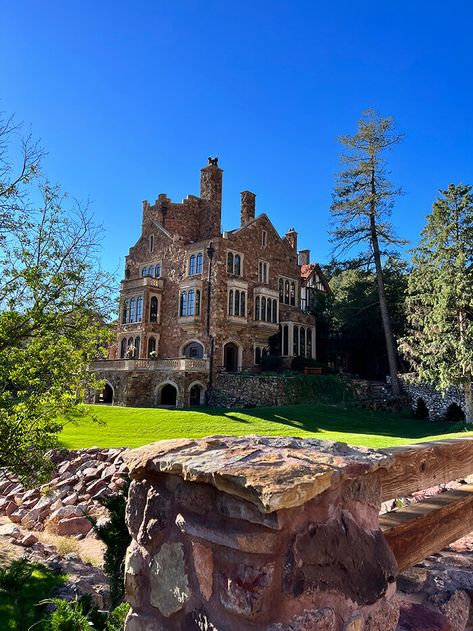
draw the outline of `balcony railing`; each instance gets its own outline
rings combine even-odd
[[[209,370],[209,359],[181,358],[172,358],[170,359],[159,359],[155,360],[147,359],[98,360],[93,363],[92,368],[95,371],[106,371],[110,370],[115,371],[154,370],[159,371],[171,370],[195,372],[200,371],[204,372]]]

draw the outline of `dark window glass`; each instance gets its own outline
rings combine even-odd
[[[150,307],[150,322],[157,322],[158,316],[158,301],[157,297],[153,296],[152,298],[151,296]]]
[[[194,275],[196,272],[196,256],[192,254],[189,260],[189,275]]]
[[[279,281],[279,301],[282,302],[284,301],[284,282],[282,278],[280,278]]]
[[[181,293],[180,302],[180,309],[179,313],[180,317],[185,317],[187,313],[187,295],[185,291]]]
[[[145,277],[148,273],[148,268],[146,267],[145,266],[142,270],[142,277]]]
[[[256,347],[255,350],[255,364],[260,364],[261,362],[261,349],[258,347]]]
[[[142,314],[143,302],[143,298],[141,297],[139,297],[137,301],[136,314],[136,320],[137,322],[141,322],[142,320]]]
[[[300,355],[303,357],[305,357],[305,329],[306,328],[302,327],[300,329]]]
[[[283,354],[284,356],[288,356],[288,326],[284,324],[283,329]]]
[[[200,304],[201,294],[200,290],[197,290],[196,292],[195,305],[195,314],[196,316],[200,316]]]
[[[299,327],[295,326],[294,325],[293,334],[293,355],[298,357],[299,353]]]
[[[140,355],[140,337],[136,337],[135,340],[135,345],[134,343],[135,348],[134,357],[135,359],[139,359]]]
[[[131,323],[135,322],[136,312],[136,299],[137,298],[133,297],[130,302],[130,311],[129,322]]]
[[[290,299],[290,304],[294,306],[295,304],[295,283],[293,282],[291,282]]]
[[[242,317],[245,317],[246,313],[246,297],[245,292],[241,292],[240,309],[240,313]]]
[[[126,354],[127,342],[126,338],[123,338],[121,342],[120,353],[120,357],[123,358],[124,358]]]
[[[227,272],[229,273],[233,273],[233,255],[230,251],[227,256]]]
[[[230,290],[229,295],[228,312],[230,316],[233,316],[234,310],[234,294],[233,290]]]
[[[266,320],[266,298],[264,297],[262,297],[261,302],[261,320],[264,321]]]
[[[202,273],[203,265],[203,256],[200,252],[197,256],[196,261],[196,273]]]
[[[271,322],[272,321],[271,310],[272,304],[272,300],[268,298],[267,301],[267,316],[266,318],[267,322]]]
[[[289,304],[289,282],[287,279],[285,282],[285,287],[284,302],[285,304]]]
[[[194,291],[192,288],[188,293],[187,314],[189,316],[194,316]]]
[[[278,318],[277,317],[277,301],[275,298],[273,301],[273,311],[272,318],[273,323],[277,323]]]
[[[260,320],[260,298],[258,297],[256,297],[255,304],[255,320]]]
[[[236,254],[234,258],[234,274],[239,275],[241,274],[241,260],[240,255]]]
[[[157,351],[156,350],[156,338],[152,337],[150,337],[148,341],[148,356],[153,352]]]
[[[155,275],[158,279],[161,275],[161,265],[162,264],[158,263],[155,268]]]
[[[240,314],[240,291],[236,290],[235,293],[235,305],[234,312],[236,316],[239,316]]]

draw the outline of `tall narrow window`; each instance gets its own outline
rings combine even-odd
[[[157,322],[158,316],[158,300],[156,296],[152,296],[151,298],[150,305],[150,322]]]
[[[148,272],[149,276],[154,277],[154,267],[152,264],[149,268]]]
[[[145,277],[148,273],[148,269],[147,267],[143,267],[142,272],[142,277]]]
[[[195,314],[196,316],[200,316],[200,308],[201,292],[200,290],[196,290],[195,305]]]
[[[202,253],[198,253],[196,259],[196,272],[197,274],[202,273],[203,267],[203,257]]]
[[[130,337],[128,340],[128,346],[130,349],[134,347],[133,338]]]
[[[261,351],[260,347],[256,347],[255,350],[255,364],[259,365],[261,362]]]
[[[304,327],[300,327],[300,355],[303,357],[305,357],[305,333],[306,329]]]
[[[269,297],[267,300],[267,315],[266,320],[267,322],[271,322],[272,321],[271,310],[272,305],[272,301]]]
[[[279,281],[279,301],[282,303],[284,300],[284,282],[282,278],[280,278]]]
[[[272,319],[273,323],[277,323],[278,320],[277,313],[278,304],[276,299],[274,299],[273,302],[273,310]]]
[[[196,257],[195,255],[191,255],[189,261],[189,275],[194,275],[196,272]]]
[[[156,278],[159,278],[161,275],[161,265],[159,262],[155,267],[155,274]]]
[[[262,232],[262,247],[266,247],[267,243],[267,232],[268,231],[264,230]]]
[[[266,320],[266,298],[264,297],[262,297],[261,302],[261,320],[264,321]]]
[[[285,289],[284,300],[285,304],[289,304],[289,281],[287,280],[285,280]]]
[[[154,337],[150,337],[148,341],[148,356],[150,356],[150,354],[156,351],[156,338]]]
[[[290,293],[290,303],[293,307],[295,304],[295,283],[293,282],[291,282]]]
[[[187,313],[187,294],[184,290],[181,294],[180,299],[180,309],[179,313],[180,317],[185,317]]]
[[[127,323],[129,314],[129,302],[130,301],[126,300],[123,302],[122,315],[122,322],[123,324]]]
[[[233,273],[234,261],[233,253],[232,252],[228,252],[227,259],[227,272],[229,273]]]
[[[310,358],[312,357],[312,329],[307,329],[307,357]]]
[[[258,297],[256,297],[255,302],[255,320],[260,320],[260,298]]]
[[[228,310],[229,316],[233,316],[234,312],[234,294],[233,290],[230,290],[229,293],[229,297]]]
[[[127,341],[124,337],[121,341],[120,354],[120,358],[124,358],[126,354],[127,345]]]
[[[135,345],[134,359],[139,359],[140,355],[140,337],[136,337],[134,347]]]
[[[235,316],[239,316],[240,314],[240,291],[236,290],[235,293],[235,305],[234,312]]]
[[[143,299],[140,295],[137,300],[136,315],[136,320],[137,322],[141,322],[142,320],[142,313],[143,303]]]
[[[298,356],[299,354],[299,328],[298,326],[294,326],[293,331],[293,356]]]
[[[151,254],[154,250],[154,235],[150,235],[149,240],[149,250]]]
[[[283,353],[281,353],[285,356],[288,356],[288,325],[283,325],[283,340],[282,349]]]
[[[137,298],[133,297],[130,302],[130,311],[129,322],[131,323],[135,322],[136,310],[136,299]]]
[[[195,299],[194,290],[190,289],[188,293],[187,312],[187,316],[194,316],[194,297]]]
[[[234,274],[236,275],[240,275],[241,273],[241,259],[240,255],[236,254],[234,257]]]
[[[243,317],[247,316],[246,315],[246,296],[245,292],[242,291],[241,293],[240,304],[240,315]]]

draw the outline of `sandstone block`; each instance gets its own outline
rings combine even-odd
[[[84,517],[72,517],[68,518],[62,519],[57,523],[56,531],[58,535],[66,535],[87,534],[92,528],[92,524]]]
[[[402,600],[401,604],[398,628],[399,631],[452,631],[449,621],[442,613],[427,606]],[[370,627],[368,631],[383,631],[381,624],[377,627]]]
[[[38,542],[38,538],[34,535],[31,533],[25,535],[17,541],[24,547],[29,547],[37,543]]]
[[[21,523],[22,518],[28,513],[24,510],[20,508],[12,512],[9,517],[10,521],[14,522],[15,523]]]
[[[163,544],[158,552],[154,557],[150,573],[150,598],[151,604],[159,610],[163,615],[167,617],[181,610],[191,595],[185,564],[183,544],[176,542]]]
[[[471,602],[467,593],[461,590],[457,590],[453,592],[440,592],[429,597],[428,604],[438,609],[448,620],[453,631],[463,631],[467,625],[469,618]]]
[[[213,553],[211,548],[202,545],[197,542],[192,542],[192,548],[194,564],[194,568],[196,573],[199,585],[200,591],[205,600],[209,600],[212,595],[213,587],[213,580],[214,568]]]
[[[128,548],[125,560],[125,585],[126,601],[134,607],[138,608],[142,606],[147,598],[147,574],[148,564],[143,551],[137,544],[133,544]]]
[[[319,609],[309,610],[297,616],[287,624],[279,623],[268,628],[268,631],[338,631],[338,627],[334,611],[330,608],[323,608]]]
[[[274,572],[274,563],[270,563],[263,565],[235,564],[219,569],[219,595],[221,603],[225,608],[233,613],[250,619],[261,613],[264,609],[265,597],[271,586]]]

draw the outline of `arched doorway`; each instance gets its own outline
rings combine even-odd
[[[444,420],[455,423],[461,422],[465,420],[465,415],[463,411],[460,406],[453,402],[446,411],[444,416]]]
[[[204,350],[203,346],[200,342],[192,341],[184,346],[182,354],[187,357],[197,359],[203,359]]]
[[[195,384],[190,388],[189,395],[189,400],[190,406],[200,406],[202,401],[202,388],[199,384]]]
[[[224,347],[224,365],[226,372],[238,372],[238,346],[232,342],[228,342]]]
[[[417,401],[415,409],[415,417],[420,420],[428,420],[429,418],[429,412],[426,404],[424,400],[425,399],[419,398]]]
[[[160,392],[160,405],[175,406],[177,401],[177,388],[173,385],[168,383],[163,386]]]
[[[106,382],[102,391],[99,392],[97,398],[97,403],[106,404],[113,404],[114,391],[110,384]]]

